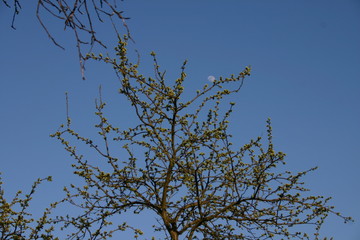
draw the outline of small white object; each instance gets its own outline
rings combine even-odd
[[[210,75],[209,77],[208,75],[208,79],[210,82],[214,82],[216,80],[214,76]]]

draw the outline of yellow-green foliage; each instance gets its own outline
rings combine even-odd
[[[96,127],[103,142],[100,143],[82,136],[72,129],[70,121],[52,136],[59,139],[75,160],[73,166],[76,174],[86,182],[82,187],[73,185],[65,189],[67,193],[67,201],[84,209],[83,214],[77,217],[59,218],[65,223],[65,227],[71,225],[77,229],[71,236],[75,239],[85,239],[96,236],[100,239],[110,238],[115,231],[124,231],[130,227],[134,232],[134,239],[143,234],[141,230],[132,227],[126,223],[118,225],[110,222],[111,217],[130,211],[140,215],[145,209],[154,212],[160,221],[151,223],[156,231],[163,231],[167,239],[318,239],[318,232],[327,215],[333,213],[338,215],[328,203],[329,199],[321,196],[311,196],[303,186],[300,178],[315,168],[300,173],[282,172],[276,167],[284,164],[285,154],[274,149],[270,119],[267,122],[267,136],[265,140],[260,137],[250,141],[242,147],[231,142],[231,135],[228,130],[229,118],[236,107],[234,102],[226,103],[226,96],[238,94],[251,70],[248,66],[237,75],[219,79],[199,90],[189,89],[184,98],[185,89],[183,84],[187,77],[184,62],[179,78],[172,81],[165,79],[165,72],[161,71],[154,52],[150,53],[154,61],[155,77],[145,77],[139,73],[138,65],[131,63],[127,56],[127,37],[125,36],[116,48],[117,59],[90,54],[86,57],[112,65],[120,81],[119,93],[125,96],[140,122],[129,128],[123,128],[113,125],[106,117],[103,111],[106,105],[101,98],[97,103],[96,114],[99,118],[99,123]],[[76,146],[81,141],[94,150],[103,161],[91,161],[77,152]],[[119,143],[128,155],[114,156],[109,142]],[[314,225],[313,237],[298,230],[297,225]],[[74,137],[77,143],[70,145],[70,137]],[[350,219],[343,217],[345,221]]]
[[[50,209],[46,209],[41,217],[37,220],[32,218],[32,214],[28,211],[29,206],[35,192],[39,184],[43,181],[51,181],[51,177],[43,179],[39,179],[34,182],[29,193],[23,196],[22,191],[18,191],[15,196],[11,201],[6,200],[4,194],[4,190],[2,187],[1,177],[0,180],[0,240],[13,240],[36,239],[41,239],[48,240],[52,239],[57,240],[58,238],[54,237],[52,233],[53,229],[50,223],[48,216],[50,212]]]

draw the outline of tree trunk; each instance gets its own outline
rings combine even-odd
[[[178,237],[178,232],[174,231],[175,230],[170,230],[171,240],[178,240],[179,238],[178,239],[179,235]]]

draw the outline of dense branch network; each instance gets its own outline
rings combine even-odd
[[[112,66],[120,81],[119,91],[133,108],[138,123],[128,128],[115,127],[106,117],[104,111],[106,105],[101,96],[96,103],[96,114],[100,120],[96,127],[101,141],[82,136],[73,129],[69,115],[65,124],[51,136],[58,139],[75,160],[73,164],[74,173],[84,180],[84,185],[71,185],[65,188],[66,198],[51,205],[38,221],[30,218],[27,209],[37,186],[43,179],[36,181],[30,192],[22,199],[19,191],[11,202],[6,201],[0,182],[0,239],[58,239],[53,235],[55,226],[61,225],[61,230],[71,228],[67,239],[109,239],[118,231],[133,230],[135,240],[144,232],[127,223],[112,223],[115,217],[129,211],[139,214],[152,210],[158,217],[153,225],[155,231],[163,231],[166,239],[177,240],[181,237],[188,239],[244,239],[248,240],[269,239],[319,239],[319,231],[328,214],[336,214],[346,221],[351,219],[338,214],[328,202],[330,198],[310,195],[300,178],[317,168],[293,174],[288,171],[280,171],[279,166],[284,165],[285,153],[275,151],[272,139],[271,121],[267,121],[267,134],[265,146],[261,137],[251,140],[243,146],[234,146],[229,129],[229,120],[236,103],[230,102],[225,108],[223,102],[227,96],[239,93],[246,77],[250,76],[250,66],[238,74],[216,80],[191,95],[185,92],[183,84],[187,77],[185,70],[187,62],[182,65],[179,78],[172,81],[167,80],[165,72],[161,71],[155,53],[151,53],[154,61],[155,77],[145,77],[139,73],[139,63],[133,64],[127,56],[127,44],[131,36],[122,11],[118,10],[117,1],[99,0],[38,0],[36,10],[38,20],[52,42],[59,47],[63,48],[52,35],[42,17],[44,12],[61,21],[65,28],[74,31],[83,78],[84,74],[84,61],[91,59],[102,61]],[[84,54],[83,47],[88,44],[91,50],[95,44],[107,47],[98,37],[95,29],[98,22],[103,22],[105,18],[109,18],[119,39],[115,59],[101,55]],[[60,215],[49,220],[50,210],[63,203],[69,203],[82,211],[80,215]],[[20,0],[1,0],[5,5],[14,9],[11,27],[15,28],[15,19],[21,8]],[[79,142],[93,149],[97,155],[95,159],[79,154]],[[118,33],[114,19],[120,19],[127,33],[122,39]],[[297,230],[300,225],[314,225],[313,235]],[[118,143],[122,150],[111,148]]]
[[[126,222],[110,230],[105,230],[113,224],[109,219],[130,210],[139,215],[145,210],[153,211],[158,217],[157,222],[154,226],[155,231],[163,231],[168,239],[177,240],[181,236],[187,239],[273,239],[280,236],[287,239],[311,239],[310,233],[299,232],[297,227],[303,225],[314,225],[314,235],[317,240],[323,220],[331,213],[338,215],[328,203],[330,198],[305,194],[308,190],[302,186],[301,177],[316,168],[294,174],[290,172],[278,170],[279,165],[283,165],[285,154],[274,150],[270,120],[267,123],[267,144],[263,147],[261,136],[240,147],[234,147],[228,128],[229,118],[236,104],[231,102],[226,111],[221,103],[227,95],[237,94],[242,87],[245,78],[251,74],[249,66],[237,75],[217,80],[199,90],[190,98],[185,94],[183,83],[187,77],[185,72],[186,60],[181,68],[180,77],[173,82],[166,80],[165,72],[161,72],[154,52],[152,55],[154,59],[155,78],[145,77],[138,72],[138,65],[128,60],[126,47],[128,38],[119,39],[119,45],[116,49],[118,58],[114,59],[102,56],[88,55],[89,58],[105,62],[112,65],[118,76],[121,84],[119,92],[126,97],[133,108],[139,123],[133,127],[121,130],[110,123],[103,112],[105,105],[101,97],[96,106],[99,119],[98,132],[104,143],[96,144],[94,140],[82,136],[71,128],[71,122],[69,116],[67,125],[52,135],[59,139],[74,158],[75,173],[86,182],[83,186],[72,186],[67,190],[68,202],[85,210],[82,215],[74,218],[59,218],[59,221],[76,228],[72,235],[73,239],[84,239],[88,236],[100,236],[105,239],[117,231],[130,227]],[[78,153],[78,149],[68,141],[69,135],[94,149],[105,162],[93,161]],[[128,157],[114,155],[110,142],[120,143]],[[132,227],[136,236],[142,234],[142,230]],[[343,217],[345,221],[350,219]]]

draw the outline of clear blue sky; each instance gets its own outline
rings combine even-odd
[[[287,153],[288,169],[295,171],[301,171],[319,165],[319,170],[306,177],[307,185],[316,194],[334,197],[332,203],[338,211],[355,218],[356,223],[344,224],[337,218],[330,216],[321,234],[343,240],[360,240],[360,156],[360,0],[280,1],[140,1],[124,0],[125,15],[131,17],[128,23],[136,43],[135,47],[141,52],[144,72],[151,72],[151,62],[146,54],[154,50],[158,54],[160,66],[168,71],[168,78],[176,78],[183,60],[188,59],[188,91],[194,91],[207,81],[208,75],[225,76],[239,72],[247,65],[252,65],[253,72],[236,100],[238,104],[232,120],[234,134],[240,144],[265,132],[265,119],[272,117],[276,149]],[[63,51],[52,44],[36,20],[34,4],[23,0],[23,10],[16,20],[17,31],[11,29],[11,11],[0,5],[0,100],[1,104],[0,119],[0,167],[9,197],[18,189],[27,189],[36,178],[52,175],[55,182],[42,185],[34,201],[35,207],[40,209],[61,195],[62,186],[77,179],[72,176],[70,166],[71,160],[58,142],[49,137],[65,119],[65,106],[64,93],[69,91],[71,114],[75,126],[86,135],[92,135],[91,128],[95,123],[93,112],[99,84],[103,85],[105,99],[109,102],[116,120],[125,125],[130,121],[123,99],[116,94],[116,79],[110,68],[100,64],[88,63],[86,82],[81,80],[72,34],[51,20],[50,26],[67,51]],[[101,25],[101,33],[110,43],[113,36],[105,25]]]

